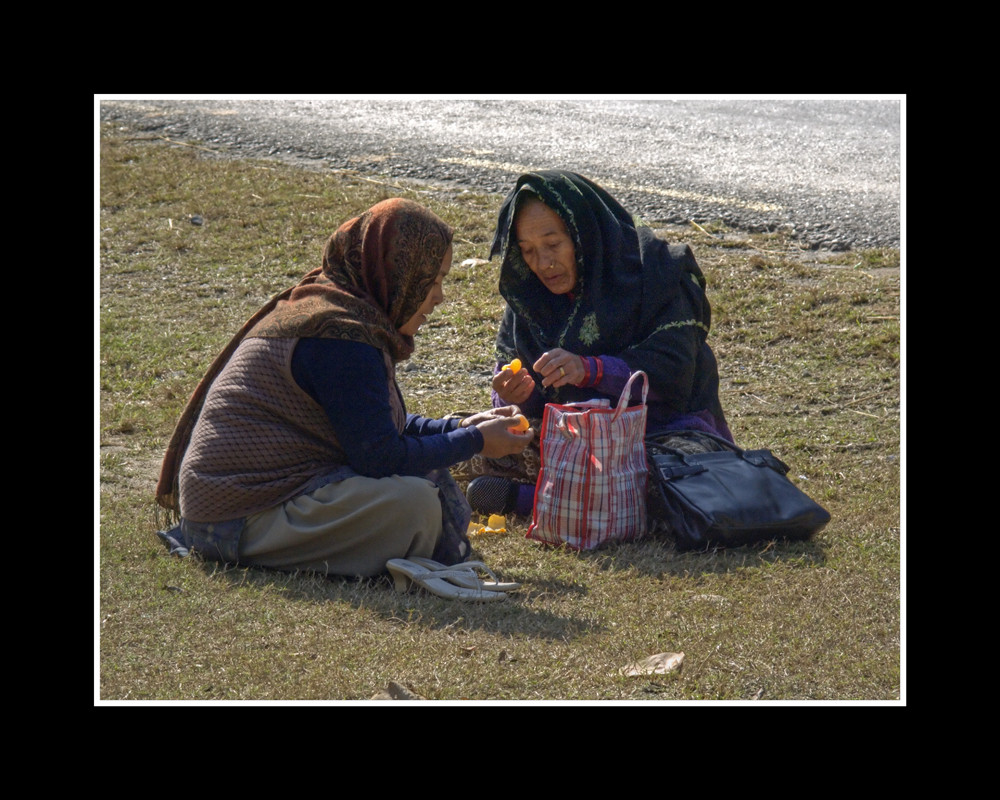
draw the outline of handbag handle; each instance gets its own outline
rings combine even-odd
[[[725,449],[736,454],[745,461],[757,467],[767,467],[783,475],[787,475],[791,468],[769,449],[744,450],[722,438],[702,431],[698,432],[724,445]],[[682,462],[683,466],[667,468],[665,472],[663,465],[657,465],[666,480],[672,477],[680,477],[687,474],[696,474],[706,468],[702,465],[690,462],[685,453],[667,448],[650,441],[646,441],[647,450],[655,454],[665,452],[674,456]]]
[[[628,406],[631,396],[632,383],[641,376],[643,380],[643,386],[641,404],[645,406],[649,388],[648,378],[645,372],[640,369],[632,373],[621,394],[613,419],[617,419],[625,410]]]
[[[784,462],[769,450],[763,449],[757,450],[743,450],[741,455],[744,460],[756,466],[766,466],[784,475],[790,471],[790,467]]]

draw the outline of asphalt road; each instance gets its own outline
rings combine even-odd
[[[702,224],[720,219],[736,229],[757,232],[781,229],[792,231],[807,247],[837,250],[900,246],[901,124],[906,98],[814,99],[469,99],[417,98],[124,99],[97,97],[100,121],[181,140],[200,142],[237,157],[279,158],[329,169],[352,169],[396,179],[416,180],[480,191],[505,193],[519,172],[533,168],[562,168],[580,172],[604,185],[632,211],[653,222]]]

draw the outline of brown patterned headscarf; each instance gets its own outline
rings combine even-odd
[[[329,239],[324,250],[322,266],[311,271],[296,285],[278,294],[252,316],[216,358],[194,392],[178,422],[165,455],[156,492],[157,504],[172,511],[179,511],[177,480],[180,464],[209,387],[244,338],[332,338],[366,343],[386,352],[394,363],[408,358],[414,350],[413,337],[400,334],[398,330],[418,311],[436,278],[454,231],[431,211],[416,203],[399,197],[380,202],[356,218],[344,223]]]

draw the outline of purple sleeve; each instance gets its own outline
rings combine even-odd
[[[627,383],[632,373],[631,367],[623,360],[612,356],[599,356],[604,370],[599,382],[593,385],[600,393],[615,398],[619,398]],[[640,402],[642,395],[642,380],[637,380],[633,385],[630,398],[631,402]]]

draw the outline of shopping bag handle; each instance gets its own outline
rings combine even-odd
[[[613,419],[617,419],[625,410],[628,406],[631,398],[631,391],[633,382],[641,376],[643,380],[643,386],[641,402],[642,406],[646,404],[649,387],[648,377],[645,372],[640,369],[632,373],[621,394]]]

